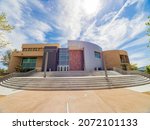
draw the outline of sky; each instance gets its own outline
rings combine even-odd
[[[150,65],[150,48],[147,48],[149,38],[146,34],[146,29],[145,22],[148,21],[148,16],[150,16],[150,0],[0,0],[0,12],[6,13],[9,23],[15,26],[15,29],[10,33],[5,36],[7,40],[11,42],[11,45],[7,46],[8,47],[1,52],[1,57],[6,49],[20,49],[23,43],[60,43],[62,47],[66,46],[68,40],[79,40],[91,42],[101,46],[103,50],[122,49],[127,51],[129,55],[130,62],[133,64],[137,63],[138,67]],[[1,63],[0,67],[3,67]]]

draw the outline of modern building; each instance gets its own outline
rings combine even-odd
[[[59,44],[23,44],[22,47],[22,51],[13,52],[11,58],[8,70],[9,70],[10,73],[15,72],[18,66],[24,70],[28,70],[35,69],[38,71],[42,71],[46,68],[47,71],[90,71],[101,70],[104,68],[103,65],[103,60],[105,60],[106,68],[111,69],[114,67],[121,67],[122,63],[130,64],[129,63],[129,61],[128,56],[126,51],[117,50],[107,51],[102,52],[102,48],[99,46],[95,44],[88,42],[83,41],[69,40],[68,43],[68,48],[61,48]]]
[[[126,51],[122,50],[109,50],[107,51],[103,51],[103,56],[105,60],[105,64],[107,69],[110,70],[114,69],[112,68],[114,67],[118,68],[122,68],[123,70],[127,70],[130,63],[129,61],[128,54]]]
[[[102,52],[102,48],[99,46],[95,44],[87,42],[79,41],[68,41],[69,57],[69,66],[70,70],[83,70],[88,71],[99,70],[103,69],[103,64],[101,54]]]

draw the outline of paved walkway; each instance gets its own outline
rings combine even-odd
[[[18,90],[4,87],[2,86],[0,86],[0,96],[3,95],[8,95],[18,92],[19,92],[23,90]]]
[[[144,85],[135,87],[129,87],[125,89],[127,89],[139,92],[150,92],[150,84],[148,84]]]
[[[121,89],[107,89],[103,90],[99,90],[79,91],[23,91],[9,95],[5,97],[0,98],[0,112],[61,112],[65,113],[84,112],[150,112],[150,95],[132,91],[133,90]]]

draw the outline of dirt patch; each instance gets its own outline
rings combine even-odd
[[[146,94],[150,95],[150,92],[144,92],[144,94]]]
[[[4,97],[6,96],[0,95],[0,99]]]

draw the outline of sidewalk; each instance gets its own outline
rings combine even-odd
[[[1,86],[0,87],[0,95],[5,95],[3,96],[8,95],[18,92],[22,91],[24,90],[19,90],[8,88]]]
[[[148,84],[144,85],[135,87],[130,87],[124,89],[127,89],[132,90],[138,92],[150,92],[150,84]]]

